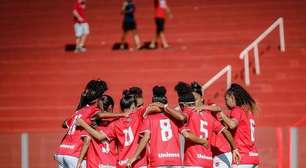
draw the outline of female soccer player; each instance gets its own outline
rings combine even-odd
[[[227,107],[231,110],[229,117],[222,112],[220,113],[223,120],[226,125],[231,129],[233,134],[234,140],[241,155],[240,163],[234,161],[233,168],[257,168],[259,163],[259,159],[257,149],[255,143],[255,123],[254,114],[256,110],[256,102],[246,90],[238,84],[233,83],[230,88],[226,91],[225,95],[225,99]]]
[[[141,45],[140,38],[137,32],[137,27],[134,15],[136,9],[135,5],[132,0],[125,0],[123,3],[121,13],[124,15],[122,24],[123,32],[121,39],[121,43],[120,48],[123,49],[124,49],[124,45],[128,32],[132,32],[133,36],[136,46],[137,49],[140,49]]]
[[[181,160],[179,142],[179,134],[178,127],[180,123],[172,117],[167,113],[164,112],[160,113],[156,113],[149,115],[145,119],[141,129],[140,135],[142,137],[136,150],[134,154],[129,158],[128,163],[129,166],[138,161],[138,158],[142,152],[147,151],[143,149],[147,147],[149,164],[149,167],[170,167],[181,166],[182,163]],[[153,95],[152,102],[158,102],[163,104],[167,104],[168,102],[166,95],[166,89],[162,86],[155,86],[153,89]]]
[[[142,121],[142,116],[139,110],[136,110],[136,104],[137,104],[135,96],[131,94],[128,90],[125,90],[122,97],[120,101],[120,105],[121,111],[125,113],[129,113],[129,117],[119,119],[115,121],[110,124],[108,129],[102,132],[97,131],[89,126],[84,120],[80,119],[78,121],[79,125],[86,129],[93,137],[100,141],[106,139],[110,141],[115,140],[118,142],[118,149],[119,153],[117,165],[116,167],[126,167],[127,159],[133,154],[136,149],[139,140],[139,136],[135,136],[139,134],[139,127]],[[146,152],[140,153],[140,159],[136,161],[133,165],[133,167],[146,167],[147,161],[145,156]]]
[[[99,141],[95,139],[93,139],[90,144],[87,153],[85,151],[87,160],[86,165],[87,168],[95,168],[100,167],[115,168],[116,164],[117,154],[115,141],[111,141],[105,140]],[[98,101],[98,107],[104,112],[113,113],[114,103],[113,98],[108,95],[103,95]],[[102,132],[108,129],[110,124],[113,120],[105,120],[97,119],[95,122],[95,129]],[[83,159],[83,156],[85,155],[81,155],[78,161],[78,168],[80,167]]]
[[[216,168],[231,168],[232,166],[232,158],[231,147],[227,140],[223,134],[213,134],[212,138],[211,139],[212,144],[211,144],[213,156],[213,167]],[[190,84],[192,91],[193,95],[195,96],[197,109],[201,109],[204,104],[204,99],[202,93],[202,89],[201,85],[197,82],[193,82]],[[211,108],[208,112],[210,112],[213,116],[217,120],[222,123],[222,121],[219,114],[218,116],[216,112],[221,112],[221,108],[215,105],[211,106],[207,106]]]
[[[91,80],[86,86],[84,91],[81,96],[81,99],[78,107],[76,111],[71,118],[65,121],[65,125],[68,129],[66,134],[63,139],[55,157],[58,162],[60,168],[69,168],[73,167],[74,168],[78,165],[84,167],[86,162],[78,162],[78,158],[84,158],[86,152],[90,143],[90,136],[85,135],[83,129],[77,126],[76,121],[78,118],[82,118],[86,123],[90,124],[92,117],[100,113],[101,109],[97,108],[97,101],[107,89],[107,86],[105,82],[100,80]],[[113,115],[108,114],[104,114],[100,117],[115,117],[119,114]]]
[[[179,96],[179,103],[181,108],[183,112],[187,118],[187,122],[181,132],[184,136],[184,132],[189,131],[193,132],[197,136],[202,137],[208,139],[209,145],[207,148],[202,145],[200,145],[191,141],[187,141],[185,144],[184,163],[185,166],[212,167],[212,152],[211,147],[212,141],[211,141],[213,134],[218,134],[222,132],[231,146],[233,153],[235,157],[234,158],[239,160],[239,154],[234,143],[230,132],[225,129],[223,125],[219,122],[208,112],[204,110],[196,110],[194,94],[193,96],[190,86],[185,83],[181,82],[176,85],[176,90]]]
[[[80,155],[86,153],[86,152],[90,143],[90,136],[84,136],[83,132],[84,130],[76,126],[76,119],[81,118],[88,123],[91,123],[90,118],[100,111],[96,105],[96,101],[101,93],[95,91],[90,89],[86,89],[82,94],[83,98],[82,104],[87,104],[83,107],[82,107],[75,112],[70,119],[66,120],[66,125],[68,129],[66,134],[63,139],[56,154],[55,158],[58,162],[60,168],[74,168],[77,166],[78,158],[83,156]],[[86,163],[85,162],[78,163],[82,165],[82,168],[85,168]]]
[[[164,27],[165,22],[166,14],[167,13],[170,19],[173,18],[171,11],[166,2],[166,0],[154,0],[155,12],[155,16],[156,32],[151,42],[150,47],[151,49],[156,48],[156,43],[159,38],[161,39],[162,46],[165,48],[168,48],[169,46],[164,33],[165,25]]]

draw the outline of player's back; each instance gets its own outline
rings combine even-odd
[[[86,122],[89,124],[91,123],[90,118],[96,114],[100,110],[93,105],[91,106],[86,106],[74,112],[74,113],[66,122],[66,124],[68,128],[67,132],[62,140],[61,144],[57,152],[57,154],[64,155],[79,157],[80,152],[83,142],[81,139],[81,136],[84,135],[85,130],[81,128],[76,125],[76,120],[77,118],[81,118]]]
[[[209,142],[209,146],[208,147],[204,147],[203,145],[192,143],[194,142],[187,141],[185,146],[184,165],[194,165],[198,166],[211,167],[212,165],[212,149],[211,151],[212,138],[213,134],[218,134],[224,128],[209,112],[205,111],[198,112],[194,110],[194,112],[190,113],[189,114],[189,119],[187,124],[186,129],[188,129],[196,135],[196,136],[201,137],[207,138]]]
[[[137,148],[139,139],[138,133],[139,133],[141,122],[142,124],[142,115],[143,109],[137,109],[128,116],[130,117],[125,118],[121,118],[111,124],[110,125],[109,129],[104,131],[104,132],[110,140],[115,139],[118,141],[118,146],[119,154],[118,159],[119,159],[118,163],[118,167],[124,167],[126,164],[130,156],[132,156]],[[145,152],[141,154],[141,159],[136,161],[134,167],[137,167],[142,166],[147,164],[145,156]]]
[[[175,120],[166,113],[156,113],[158,114],[149,115],[144,121],[143,127],[142,131],[150,131],[150,141],[148,146],[149,148],[149,159],[150,163],[149,163],[151,167],[164,166],[178,166],[182,164],[181,162],[179,136],[179,132],[178,127],[180,123]]]
[[[116,167],[117,155],[117,151],[115,140],[109,141],[107,139],[100,141],[95,139],[93,140],[92,140],[89,146],[87,153],[87,168],[91,168],[104,167],[114,168]],[[99,126],[95,129],[98,131],[103,133],[105,130],[109,129],[109,121],[103,121],[103,124],[99,124]]]
[[[241,155],[241,159],[240,163],[249,164],[257,164],[259,163],[259,159],[257,149],[255,143],[255,121],[253,113],[249,112],[249,113],[245,112],[242,108],[238,107],[235,107],[231,112],[230,116],[238,122],[238,124],[236,128],[232,131],[234,140]]]

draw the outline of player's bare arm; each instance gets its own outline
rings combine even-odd
[[[166,112],[176,119],[176,120],[184,122],[187,120],[187,117],[182,113],[181,112],[174,109],[170,107],[166,104],[167,105],[160,103],[156,103],[156,105],[157,105]]]
[[[146,109],[145,113],[143,115],[144,119],[145,118],[149,115],[151,114],[163,112],[162,111],[159,107],[160,106],[157,106],[153,103],[149,105]]]
[[[239,163],[240,159],[241,158],[237,148],[236,147],[235,143],[234,142],[233,138],[231,134],[228,130],[224,128],[222,131],[223,134],[225,138],[226,138],[230,145],[232,150],[233,158],[234,161]]]
[[[127,113],[119,113],[105,112],[98,112],[95,117],[97,119],[113,118],[115,118],[128,117],[129,114]]]
[[[216,105],[199,105],[201,106],[197,106],[196,108],[198,111],[207,110],[214,112],[221,112],[222,111],[221,107],[220,107]]]
[[[169,18],[172,19],[173,17],[173,15],[169,7],[168,6],[167,4],[165,8],[167,12]]]
[[[83,143],[83,144],[80,154],[77,164],[77,167],[75,168],[81,168],[82,161],[83,161],[86,154],[88,150],[88,149],[91,139],[89,136],[84,136],[86,137],[82,137]]]
[[[238,124],[236,120],[230,118],[225,114],[223,113],[225,112],[220,112],[221,117],[224,123],[231,129],[235,129],[236,128]]]
[[[122,6],[121,10],[121,14],[125,14],[126,13],[125,9],[128,4],[126,1],[125,1]]]
[[[89,126],[83,119],[79,118],[77,120],[77,124],[82,127],[92,136],[96,139],[101,141],[102,140],[108,138],[105,135]]]
[[[140,141],[138,146],[135,152],[132,156],[132,157],[128,159],[127,166],[130,167],[132,166],[130,165],[132,165],[134,161],[136,161],[139,156],[141,153],[145,148],[150,139],[150,133],[148,132],[144,132],[143,136]]]
[[[208,147],[208,142],[206,138],[201,138],[197,136],[193,133],[189,131],[185,130],[187,131],[183,131],[182,134],[185,138],[197,144],[200,144],[206,146],[204,147]]]

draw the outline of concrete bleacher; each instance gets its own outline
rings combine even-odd
[[[172,105],[176,104],[176,95],[173,90],[175,83],[181,80],[189,82],[195,80],[203,83],[229,63],[233,66],[233,80],[243,85],[243,61],[239,60],[239,53],[276,19],[281,16],[285,21],[286,52],[282,53],[277,50],[279,41],[276,30],[260,44],[261,59],[261,76],[251,75],[251,85],[247,88],[257,101],[260,107],[257,117],[257,127],[288,127],[305,117],[306,81],[304,77],[306,58],[306,37],[304,30],[306,23],[306,0],[293,1],[289,0],[246,1],[240,0],[236,1],[176,0],[167,0],[174,13],[174,19],[166,21],[167,35],[171,48],[166,50],[115,52],[111,50],[112,44],[120,39],[121,33],[121,19],[120,12],[121,0],[108,1],[88,0],[88,16],[91,27],[91,34],[88,40],[88,52],[82,54],[68,53],[64,51],[64,46],[74,42],[71,14],[74,1],[63,1],[59,0],[31,2],[19,0],[2,2],[0,18],[2,25],[0,29],[2,33],[0,49],[0,133],[39,132],[42,137],[44,132],[56,132],[50,137],[56,137],[63,131],[60,127],[63,120],[71,114],[79,99],[80,94],[87,81],[94,78],[100,78],[107,81],[110,89],[107,93],[115,97],[117,103],[123,89],[134,85],[141,86],[145,92],[146,104],[151,100],[151,88],[156,84],[164,84],[168,89],[168,96]],[[152,38],[154,30],[153,13],[153,2],[149,0],[135,0],[137,7],[136,17],[142,41],[148,41]],[[223,97],[225,82],[221,81],[207,91],[207,99],[211,99],[224,107]],[[52,141],[46,150],[51,153],[59,139]],[[3,155],[0,159],[0,163],[6,163]],[[43,141],[47,146],[48,142]]]

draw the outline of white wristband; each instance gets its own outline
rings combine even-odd
[[[165,111],[168,106],[168,104],[165,104],[163,108],[164,108]]]

